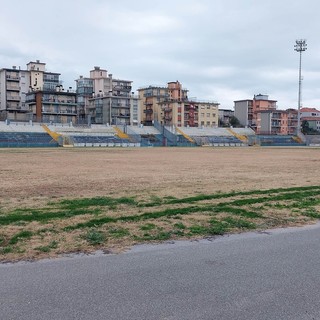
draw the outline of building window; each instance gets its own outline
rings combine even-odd
[[[207,117],[210,117],[210,113],[207,113]]]

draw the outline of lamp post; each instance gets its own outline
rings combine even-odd
[[[307,50],[307,46],[306,41],[305,39],[298,39],[300,40],[296,40],[296,45],[295,43],[294,50],[298,52],[299,52],[299,82],[298,101],[298,116],[297,133],[300,133],[301,127],[300,111],[301,105],[301,84],[302,80],[301,73],[301,68],[302,52]]]

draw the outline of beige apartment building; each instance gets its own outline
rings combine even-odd
[[[169,82],[167,87],[150,86],[148,87],[139,89],[139,98],[141,119],[141,123],[145,125],[152,125],[154,121],[156,121],[165,126],[189,127],[214,127],[218,126],[218,108],[219,104],[215,102],[203,102],[188,98],[188,90],[184,89],[179,81]]]

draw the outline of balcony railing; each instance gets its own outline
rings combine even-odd
[[[19,81],[19,79],[20,81],[19,76],[6,75],[6,79],[10,81]]]
[[[20,101],[20,97],[18,96],[7,96],[7,100],[10,101]]]

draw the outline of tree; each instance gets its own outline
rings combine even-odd
[[[233,116],[231,116],[229,122],[232,127],[239,127],[241,126],[240,122],[237,117]]]
[[[311,131],[310,130],[309,124],[307,120],[303,120],[301,126],[301,130],[303,134],[307,134]]]

